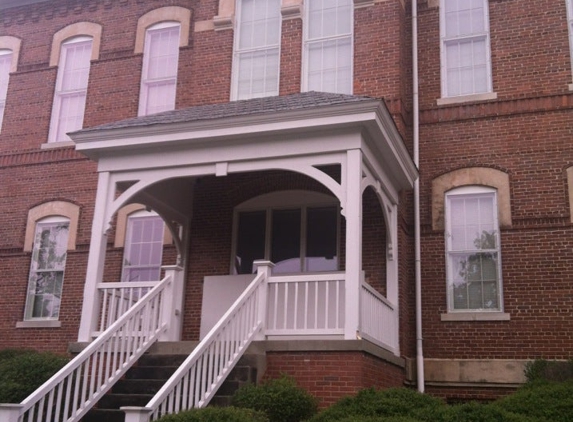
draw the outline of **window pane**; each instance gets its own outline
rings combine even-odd
[[[337,213],[336,208],[330,207],[328,208],[309,208],[307,211],[307,231],[305,265],[305,271],[334,271],[338,270],[337,244]]]
[[[279,56],[278,49],[271,49],[266,50],[240,54],[237,61],[238,65],[238,99],[243,99],[254,98],[278,94]]]
[[[150,215],[148,216],[130,216],[128,219],[125,250],[124,255],[122,281],[159,281],[162,260],[164,223],[160,216]]]
[[[265,258],[265,244],[266,212],[261,211],[255,212],[247,212],[239,214],[239,221],[237,247],[237,251],[234,260],[234,266],[236,274],[249,274],[254,272],[253,261]]]
[[[277,273],[292,272],[301,272],[300,248],[301,234],[301,213],[299,208],[294,210],[276,210],[272,212],[272,230],[271,253],[271,260],[275,265],[273,272]]]

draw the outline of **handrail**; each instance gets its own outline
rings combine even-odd
[[[144,408],[123,408],[126,412],[126,422],[133,420],[155,420],[168,413],[174,413],[195,407],[202,407],[206,406],[228,374],[258,333],[262,330],[264,315],[263,311],[264,307],[259,304],[262,295],[266,295],[266,273],[260,272],[231,307],[158,392]],[[129,411],[140,411],[144,413],[143,418],[140,414],[132,419]]]
[[[397,307],[362,279],[360,297],[359,332],[361,337],[377,345],[395,353],[398,352],[397,334],[398,330]]]
[[[79,420],[111,387],[148,348],[158,339],[159,335],[166,327],[166,323],[161,320],[165,289],[172,280],[172,276],[167,276],[160,282],[71,361],[23,401],[19,407],[19,415],[10,412],[6,422],[16,422],[20,421],[33,422],[74,422]]]

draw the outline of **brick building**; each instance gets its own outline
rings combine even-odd
[[[497,397],[522,383],[524,363],[536,358],[569,359],[573,348],[572,228],[573,218],[573,76],[573,1],[565,0],[461,0],[393,0],[0,0],[0,269],[1,346],[66,352],[72,343],[87,344],[108,329],[156,285],[160,299],[150,304],[143,320],[158,322],[157,332],[143,340],[132,361],[156,342],[195,342],[209,338],[212,329],[247,287],[258,301],[240,321],[261,323],[239,332],[265,352],[266,378],[287,371],[326,405],[363,387],[408,385],[452,399]]]

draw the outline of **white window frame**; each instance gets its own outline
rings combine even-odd
[[[157,113],[164,111],[169,111],[175,109],[176,92],[178,72],[179,54],[179,49],[181,30],[181,22],[170,21],[168,22],[162,22],[151,26],[146,29],[141,82],[140,89],[140,98],[138,115],[142,116],[150,114],[148,107],[149,91],[151,87],[162,84],[169,84],[173,86],[169,105],[164,109],[152,112]],[[178,31],[176,42],[176,50],[175,52],[177,65],[174,74],[163,77],[153,78],[149,77],[150,54],[151,42],[151,37],[156,34],[176,27]]]
[[[34,239],[32,251],[32,257],[30,267],[29,278],[24,317],[24,321],[41,321],[58,320],[60,312],[61,298],[63,290],[63,286],[64,280],[68,246],[68,241],[70,234],[70,228],[71,222],[69,218],[58,216],[50,216],[37,221],[34,230]],[[59,223],[66,224],[68,228],[68,232],[64,243],[66,248],[66,250],[62,266],[62,278],[59,292],[60,300],[56,314],[46,317],[33,316],[36,292],[36,285],[33,280],[33,276],[40,272],[48,271],[48,269],[34,269],[34,258],[39,254],[38,246],[38,235],[42,227],[48,225],[58,224]]]
[[[124,250],[124,254],[122,260],[122,267],[121,280],[122,282],[135,281],[159,281],[162,263],[164,242],[165,224],[159,215],[154,212],[143,210],[139,210],[128,215],[126,223],[126,230]],[[161,248],[158,267],[149,265],[126,265],[127,259],[126,259],[130,254],[132,245],[131,244],[131,234],[133,221],[139,219],[148,219],[150,218],[159,219],[162,223],[162,227],[160,231],[161,235],[161,239],[154,242],[155,243],[159,243]],[[159,273],[158,280],[125,280],[126,271],[133,269],[144,269],[157,269]]]
[[[85,108],[87,97],[87,90],[89,82],[89,76],[91,60],[91,51],[90,54],[90,59],[88,62],[88,76],[85,87],[69,90],[62,90],[66,70],[65,66],[67,54],[67,48],[75,44],[90,42],[90,52],[93,47],[93,38],[88,36],[77,36],[65,41],[60,47],[60,55],[52,113],[48,143],[63,142],[72,142],[68,135],[64,135],[63,139],[58,139],[59,128],[62,115],[62,100],[67,97],[72,96],[83,96],[83,110],[81,116],[81,125],[70,130],[80,130],[83,126],[83,121],[85,114]]]
[[[573,0],[566,0],[567,14],[567,18],[569,38],[570,53],[571,65],[571,70],[573,75]],[[569,89],[573,91],[573,83],[569,84]]]
[[[448,301],[448,312],[453,314],[458,313],[499,313],[503,312],[503,288],[501,266],[501,253],[497,193],[497,189],[481,186],[465,186],[449,190],[445,195],[445,234],[446,256],[447,293]],[[494,308],[470,308],[454,309],[454,299],[453,266],[450,257],[457,254],[468,253],[472,252],[497,253],[497,264],[496,268],[497,276],[497,298],[498,306]],[[452,218],[451,213],[450,198],[458,197],[484,196],[485,195],[490,196],[493,200],[493,224],[496,248],[487,249],[478,249],[480,248],[452,251],[452,230],[451,226]]]
[[[233,58],[231,88],[231,101],[244,99],[257,98],[279,95],[280,85],[280,72],[281,66],[280,64],[281,52],[282,17],[280,9],[282,4],[279,0],[278,11],[277,43],[261,46],[246,48],[240,48],[241,37],[242,15],[242,0],[237,0],[236,7],[236,24],[234,36]],[[240,70],[241,56],[245,55],[268,52],[276,49],[277,53],[277,66],[276,89],[271,91],[266,89],[260,93],[252,93],[252,79],[249,81],[251,85],[248,95],[240,96],[239,76]]]
[[[480,0],[483,2],[484,20],[484,31],[482,32],[448,37],[446,33],[446,2],[451,0],[440,0],[439,12],[440,18],[440,45],[441,67],[441,90],[442,102],[438,101],[438,104],[446,104],[450,102],[446,99],[457,101],[466,99],[467,101],[492,99],[497,97],[493,91],[492,72],[490,37],[489,10],[489,0]],[[447,62],[447,53],[446,45],[451,44],[462,44],[460,43],[477,40],[485,40],[486,83],[487,85],[485,91],[477,91],[473,88],[471,93],[453,95],[448,93]]]
[[[350,80],[349,82],[350,88],[349,92],[336,89],[332,92],[351,95],[353,93],[354,69],[353,63],[354,53],[354,0],[349,0],[350,18],[350,32],[315,38],[310,38],[310,25],[312,24],[310,16],[310,1],[308,1],[305,10],[305,16],[303,24],[303,49],[302,72],[302,87],[303,91],[323,91],[322,86],[320,90],[313,87],[309,87],[309,74],[310,46],[338,40],[348,39],[350,44],[350,55],[349,59],[350,73]],[[330,0],[322,0],[327,3]]]
[[[4,75],[4,73],[0,74],[0,132],[1,132],[3,124],[3,120],[5,109],[6,100],[7,94],[7,90],[9,82],[9,78],[11,70],[11,65],[13,57],[13,51],[9,49],[0,49],[0,60],[5,60],[8,62],[7,71]],[[5,81],[5,89],[2,89],[1,86],[4,85],[4,79]]]
[[[240,213],[251,212],[265,212],[266,217],[265,224],[265,256],[261,259],[270,260],[271,256],[272,230],[272,212],[279,210],[301,210],[301,239],[300,252],[301,268],[303,268],[304,259],[306,256],[306,236],[307,226],[306,209],[313,208],[334,207],[337,211],[336,235],[337,257],[337,271],[341,266],[340,245],[340,229],[341,225],[340,208],[340,204],[336,199],[324,194],[310,191],[288,190],[263,195],[254,198],[236,207],[234,211],[233,222],[233,226],[232,247],[230,265],[230,274],[237,274],[235,264],[235,259],[237,252],[238,241],[239,217]]]

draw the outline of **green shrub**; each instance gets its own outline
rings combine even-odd
[[[516,414],[498,407],[492,404],[468,403],[464,404],[445,407],[440,418],[440,422],[531,422],[538,421],[524,415]]]
[[[305,390],[297,386],[295,381],[291,377],[283,376],[283,377],[265,382],[258,386],[250,385],[245,386],[239,389],[233,397],[232,402],[235,407],[248,408],[264,412],[268,417],[271,422],[297,422],[306,420],[313,416],[317,410],[317,404],[316,399]]]
[[[371,388],[360,391],[356,396],[344,398],[312,419],[312,422],[347,421],[354,421],[369,420],[368,417],[376,421],[407,419],[434,422],[445,405],[441,400],[406,388],[395,388],[384,390],[376,390]]]
[[[201,409],[194,409],[171,415],[167,415],[159,419],[157,422],[268,422],[268,419],[265,413],[256,411],[251,409],[231,407],[224,407],[220,408],[216,407],[208,407]]]
[[[16,350],[9,349],[0,351],[0,403],[19,403],[67,363],[69,359],[61,356],[50,353],[41,353],[30,350]]]
[[[526,364],[524,373],[528,382],[537,382],[541,381],[558,382],[569,380],[573,380],[573,360],[565,361],[550,361],[543,359],[538,359]]]
[[[559,383],[535,383],[527,385],[511,395],[501,399],[491,405],[516,414],[527,416],[536,421],[559,422],[571,422],[573,413],[573,381]]]

